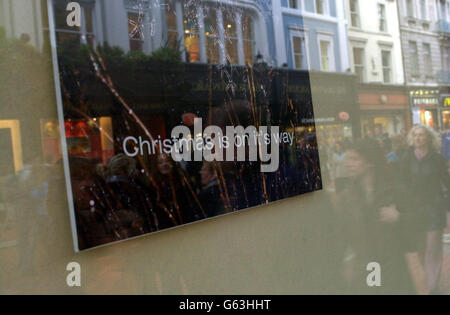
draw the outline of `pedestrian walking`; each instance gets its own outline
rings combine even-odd
[[[404,156],[400,163],[401,170],[400,175],[404,186],[409,188],[406,198],[413,213],[416,213],[416,218],[414,226],[417,238],[417,245],[425,270],[428,287],[431,293],[438,293],[438,282],[442,266],[443,254],[442,237],[447,221],[446,216],[450,205],[446,202],[444,193],[449,187],[449,175],[447,171],[446,162],[442,155],[439,153],[441,142],[438,134],[428,126],[419,125],[412,128],[408,135],[408,143],[411,147]]]
[[[359,141],[347,148],[345,155],[346,169],[351,182],[348,188],[340,194],[340,210],[344,223],[343,233],[347,246],[344,260],[343,269],[349,293],[391,294],[398,293],[414,293],[414,283],[408,271],[406,255],[406,248],[403,241],[403,231],[400,227],[408,216],[404,215],[405,207],[397,199],[400,194],[396,190],[396,185],[390,176],[392,173],[378,140],[368,138]],[[378,288],[368,288],[366,281],[366,266],[372,262],[379,263],[383,271],[383,285]]]

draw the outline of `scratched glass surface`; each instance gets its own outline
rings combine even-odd
[[[112,11],[100,26],[109,30],[112,19],[117,25],[121,16],[127,15],[128,36],[121,38],[118,32],[87,42],[83,18],[77,30],[82,32],[68,40],[66,29],[55,28],[55,34],[71,186],[69,193],[73,195],[74,226],[77,235],[76,250],[81,250],[264,204],[322,188],[309,79],[306,72],[295,77],[306,92],[295,100],[287,91],[290,74],[282,69],[274,69],[262,43],[256,43],[253,24],[260,18],[260,23],[266,23],[267,15],[258,16],[256,9],[233,2],[202,3],[198,1],[168,1],[164,3],[148,1],[125,1],[126,12]],[[242,158],[223,156],[212,161],[194,160],[173,161],[165,142],[174,140],[173,128],[180,125],[188,128],[190,140],[199,138],[195,120],[199,118],[200,138],[207,137],[207,126],[219,126],[225,136],[227,126],[253,128],[259,132],[272,126],[279,128],[280,156],[272,172],[261,172],[263,159],[253,159],[249,148]],[[54,1],[54,21],[63,21],[67,14],[67,1]],[[209,46],[215,49],[217,64],[206,64],[206,38]],[[97,8],[93,3],[82,4],[82,17],[94,15]],[[211,11],[218,19],[209,19],[205,27],[205,11]],[[121,40],[129,44],[128,52],[118,44]],[[249,49],[243,49],[244,34]],[[213,154],[226,149],[215,147]],[[236,151],[240,140],[234,137]],[[225,137],[214,132],[214,137]],[[249,130],[247,137],[254,137]]]

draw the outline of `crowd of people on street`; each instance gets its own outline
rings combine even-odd
[[[389,137],[379,132],[357,141],[337,142],[327,153],[328,159],[324,165],[329,173],[329,185],[336,194],[336,204],[344,233],[344,280],[354,292],[363,292],[367,287],[364,280],[367,274],[365,267],[369,262],[378,262],[385,270],[383,293],[393,293],[399,290],[398,284],[403,284],[403,292],[439,293],[439,281],[443,260],[443,233],[448,223],[450,178],[450,158],[448,149],[450,132],[446,132],[442,136],[428,126],[416,125],[405,136],[400,134]]]
[[[449,160],[450,132],[440,135],[430,127],[417,125],[404,135],[380,136],[373,135],[354,141],[347,140],[336,142],[332,148],[320,148],[325,193],[330,200],[333,214],[329,218],[338,233],[331,239],[339,265],[336,271],[340,273],[342,282],[339,292],[360,293],[366,291],[366,264],[377,261],[383,268],[383,284],[380,293],[439,293],[439,283],[443,262],[443,235],[448,222],[450,178]],[[251,166],[237,163],[199,162],[188,167],[175,162],[167,155],[159,155],[152,159],[148,170],[139,166],[140,161],[120,153],[109,160],[107,164],[96,164],[83,157],[70,157],[71,182],[77,219],[80,248],[95,246],[148,233],[258,205],[264,197],[264,187],[258,178],[252,177]],[[24,210],[18,211],[21,226],[18,232],[20,264],[22,270],[32,270],[34,248],[37,242],[32,235],[34,230],[50,216],[62,227],[68,228],[68,216],[62,217],[60,210],[52,206],[59,187],[64,186],[64,179],[61,175],[62,161],[53,166],[35,161],[10,180],[2,190],[2,199],[18,201]],[[281,185],[275,189],[269,187],[266,192],[269,198],[279,198],[285,188]],[[304,151],[308,152],[307,137],[297,140],[302,143]],[[298,179],[286,177],[286,187]],[[272,179],[267,175],[267,186],[271,186]],[[294,195],[298,193],[286,191],[285,196]],[[58,232],[49,231],[49,235]]]

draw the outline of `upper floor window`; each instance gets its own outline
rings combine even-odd
[[[314,0],[315,8],[315,13],[320,14],[328,14],[328,5],[327,1],[329,0]]]
[[[299,9],[298,2],[298,0],[289,0],[289,8],[295,9]]]
[[[167,42],[170,47],[175,48],[177,45],[178,38],[176,37],[178,36],[177,31],[177,18],[176,9],[174,1],[168,1],[166,4],[165,8],[165,12],[167,31]]]
[[[47,5],[47,1],[45,0],[40,0],[41,13],[41,17],[43,32],[43,42],[41,47],[43,50],[47,50],[50,45],[50,36],[49,23]]]
[[[441,66],[443,71],[450,71],[450,46],[441,46]]]
[[[177,38],[177,30],[183,31],[183,42],[184,50],[186,54],[185,59],[188,62],[195,62],[231,64],[252,64],[256,53],[255,19],[253,14],[249,11],[242,8],[209,5],[201,6],[197,4],[188,5],[184,5],[180,2],[172,1],[172,7],[178,10],[172,9],[172,12],[166,12],[167,35],[168,39]],[[177,12],[182,12],[182,18]]]
[[[356,27],[361,27],[360,23],[359,6],[358,0],[350,0],[350,8],[351,22],[351,26]]]
[[[128,31],[129,37],[130,51],[143,51],[144,38],[143,33],[143,15],[139,13],[128,13]]]
[[[243,36],[244,52],[245,63],[249,64],[249,65],[253,64],[253,60],[256,55],[255,48],[256,50],[256,44],[254,30],[254,25],[253,18],[249,15],[244,15],[242,19]]]
[[[335,71],[335,66],[333,40],[332,36],[324,35],[319,35],[318,39],[319,39],[320,63],[321,72],[322,71]]]
[[[293,64],[295,69],[307,69],[308,67],[306,41],[304,33],[301,31],[292,31],[291,34],[291,44],[293,60]]]
[[[427,20],[427,5],[426,0],[419,0],[419,8],[420,18],[423,20]]]
[[[447,1],[446,4],[447,17],[447,21],[450,21],[450,1]]]
[[[216,9],[212,8],[204,8],[203,13],[204,11],[204,25],[206,44],[206,58],[208,63],[217,64],[221,63],[220,62],[219,37],[219,33],[217,25],[217,13]]]
[[[379,27],[379,31],[381,32],[385,32],[387,31],[386,12],[386,8],[384,4],[378,4],[378,9]]]
[[[425,73],[426,73],[431,75],[433,71],[432,66],[432,59],[431,48],[430,44],[426,43],[423,43],[423,48],[422,46],[423,52],[424,63]]]
[[[392,81],[392,62],[391,51],[387,50],[382,50],[381,54],[382,56],[382,62],[383,78],[383,82],[386,83],[391,83]]]
[[[444,0],[435,0],[437,1],[437,5],[438,17],[439,19],[446,20],[447,18],[447,14],[446,10],[447,8],[446,1]]]
[[[224,36],[226,48],[225,53],[226,51],[226,62],[232,64],[239,64],[238,55],[238,41],[237,26],[235,12],[226,10],[223,12],[223,20]]]
[[[55,22],[56,40],[58,45],[70,46],[75,48],[82,44],[87,44],[94,45],[94,27],[92,10],[93,12],[93,4],[82,2],[81,4],[81,23],[80,27],[76,26],[68,26],[66,19],[67,17],[67,1],[54,1],[54,10]]]
[[[365,63],[364,61],[365,57],[365,53],[364,48],[359,47],[355,47],[354,46],[353,51],[354,71],[356,74],[360,82],[364,82],[365,80]]]
[[[419,76],[419,60],[418,51],[417,42],[413,41],[409,41],[409,50],[410,64],[411,74],[414,78],[415,77]]]
[[[438,9],[439,13],[439,18],[450,22],[450,1],[442,0],[437,0],[439,1],[439,5]]]
[[[197,8],[195,5],[186,5],[183,12],[183,20],[184,38],[184,42],[186,54],[186,60],[193,63],[200,62],[200,46],[199,39],[200,41],[199,22]]]
[[[414,0],[406,0],[406,10],[407,16],[413,18],[415,17]]]

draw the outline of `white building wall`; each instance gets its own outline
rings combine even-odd
[[[437,74],[441,68],[441,55],[440,50],[442,42],[437,31],[440,11],[437,4],[442,0],[426,0],[426,16],[422,17],[418,0],[413,1],[413,8],[412,17],[408,13],[406,0],[397,0],[399,5],[399,9],[401,37],[403,46],[403,55],[406,78],[408,85],[427,86],[433,87],[438,86]],[[409,49],[409,41],[415,41],[417,45],[417,52],[419,63],[419,67],[414,66]],[[423,44],[428,44],[431,48],[431,69],[425,67],[424,61],[424,55]]]
[[[106,27],[104,29],[104,40],[111,46],[118,46],[125,50],[125,51],[129,51],[128,21],[127,11],[125,8],[124,0],[109,0],[104,3],[105,4],[103,7],[104,13],[103,18],[105,19],[103,22]],[[97,5],[99,4],[97,1]]]
[[[359,12],[360,28],[351,26],[350,1],[345,0],[346,14],[349,22],[348,27],[349,44],[351,68],[354,72],[354,64],[353,47],[364,47],[365,53],[365,82],[372,83],[383,83],[382,58],[381,53],[382,49],[390,50],[392,58],[392,84],[404,84],[404,76],[402,56],[402,51],[398,18],[397,4],[395,0],[381,0],[375,1],[359,0]],[[387,32],[380,32],[379,27],[378,4],[384,4],[386,8],[386,18]]]
[[[341,60],[341,70],[345,71],[350,68],[349,49],[347,40],[348,36],[346,29],[348,22],[346,18],[345,11],[345,0],[336,0],[336,16],[338,20],[338,35],[339,41],[340,47],[339,45]]]
[[[306,51],[308,62],[308,68],[312,70],[320,71],[320,56],[318,40],[319,34],[325,34],[332,38],[333,54],[332,58],[335,66],[333,71],[340,72],[346,72],[349,67],[349,58],[347,40],[347,25],[348,21],[345,14],[344,0],[330,0],[327,4],[327,8],[325,14],[319,14],[314,12],[314,3],[310,0],[297,0],[297,8],[289,7],[288,2],[283,4],[281,0],[273,0],[272,5],[273,25],[275,37],[276,51],[276,66],[281,67],[286,64],[292,67],[292,55],[291,38],[289,30],[297,29],[305,33],[306,46]]]
[[[0,0],[0,26],[5,29],[7,37],[21,38],[28,37],[29,39],[28,43],[40,48],[42,47],[42,26],[40,4],[41,6],[41,1],[37,0]]]

